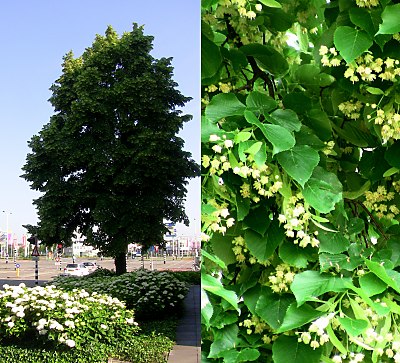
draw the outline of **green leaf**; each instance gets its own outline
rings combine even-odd
[[[281,152],[277,155],[277,159],[279,163],[287,173],[303,187],[312,175],[314,168],[318,165],[319,161],[319,156],[318,152],[309,146],[305,145],[299,145],[301,146],[296,146],[289,150]]]
[[[282,6],[278,1],[272,0],[260,0],[258,1],[268,7],[277,8],[281,8]]]
[[[383,95],[384,93],[384,91],[382,89],[374,87],[367,87],[366,90],[368,92],[371,94],[376,95]]]
[[[205,112],[206,117],[212,122],[214,123],[218,121],[223,118],[236,115],[239,116],[243,115],[246,106],[238,100],[234,94],[230,93],[222,93],[215,95],[207,106]]]
[[[263,236],[267,230],[270,225],[270,220],[269,216],[270,212],[265,205],[261,205],[254,209],[251,210],[244,220],[244,224],[252,230]]]
[[[292,303],[287,310],[282,324],[277,331],[277,333],[281,333],[303,326],[303,325],[315,320],[325,313],[316,310],[306,303],[301,306],[297,306],[296,303]]]
[[[263,236],[249,229],[245,231],[244,237],[246,241],[247,246],[251,254],[255,257],[262,263],[266,263],[271,255],[272,255],[276,248],[281,242],[285,236],[284,232],[282,228],[280,228],[279,223],[275,220],[273,220],[270,225],[265,235]]]
[[[201,39],[201,75],[202,79],[209,78],[213,77],[218,71],[222,63],[222,58],[219,47],[206,36],[202,34]]]
[[[285,128],[277,125],[264,124],[260,122],[258,118],[251,112],[246,110],[244,113],[244,115],[247,121],[248,122],[257,126],[262,132],[268,141],[272,144],[273,148],[273,154],[292,148],[295,144],[295,139],[293,135]]]
[[[339,50],[340,54],[347,63],[350,63],[367,50],[372,46],[373,42],[369,35],[364,31],[356,29],[352,27],[346,26],[340,26],[335,30],[334,37],[334,41],[335,47]]]
[[[281,335],[274,343],[272,347],[273,359],[273,363],[319,363],[322,352],[322,348],[314,349],[310,347],[310,346],[298,341],[297,337]]]
[[[202,274],[201,279],[201,284],[203,289],[216,295],[219,296],[226,301],[231,305],[239,312],[238,303],[238,298],[234,291],[227,290],[222,284],[221,281],[207,274]]]
[[[202,249],[202,257],[205,258],[206,258],[218,265],[221,269],[226,269],[226,265],[224,261],[219,258],[218,256],[214,255],[213,255]],[[217,239],[217,234],[214,234],[212,240]],[[230,244],[231,246],[231,242],[230,240]],[[221,235],[220,235],[218,236],[223,236]],[[236,262],[236,259],[235,260]]]
[[[393,167],[389,169],[383,174],[383,178],[384,176],[385,178],[393,175],[399,173],[400,169],[396,168],[397,167]]]
[[[255,141],[249,148],[245,150],[245,152],[253,156],[259,151],[263,143],[261,142],[257,142]]]
[[[214,255],[208,254],[210,256],[207,256],[210,260],[211,256],[220,260],[218,262],[214,261],[223,269],[228,265],[236,263],[236,258],[233,252],[232,247],[232,237],[220,234],[221,233],[214,233],[210,241]],[[221,261],[223,264],[222,266]],[[207,251],[202,251],[205,252]]]
[[[368,273],[365,275],[360,277],[359,279],[359,283],[361,288],[368,296],[372,296],[378,294],[379,294],[386,290],[387,286],[383,281],[374,274],[372,273]]]
[[[257,360],[260,355],[259,351],[257,349],[251,348],[246,348],[239,351],[235,350],[237,349],[232,349],[228,351],[223,352],[220,356],[220,358],[223,358],[223,362],[226,363],[237,363],[244,362],[253,361]]]
[[[272,123],[283,127],[290,131],[300,131],[302,125],[297,115],[293,110],[287,109],[277,109],[269,115],[269,118],[267,115],[267,120]]]
[[[237,216],[237,220],[240,221],[241,221],[246,217],[250,210],[250,202],[249,198],[243,198],[239,195],[238,194],[236,198]]]
[[[365,263],[371,272],[373,273],[384,282],[389,286],[399,293],[400,293],[400,288],[397,282],[394,280],[395,274],[400,275],[400,274],[395,271],[391,270],[387,270],[380,264],[376,262],[368,260],[365,260]],[[389,275],[390,272],[390,277]]]
[[[237,363],[244,362],[255,361],[259,358],[260,354],[260,353],[257,349],[251,348],[245,348],[239,352],[239,354],[236,360]]]
[[[352,7],[349,12],[350,19],[354,25],[356,25],[367,32],[372,39],[379,28],[379,24],[381,21],[381,11],[371,10],[363,8],[356,7]]]
[[[252,134],[250,133],[252,132],[242,131],[235,135],[234,140],[235,143],[240,143],[249,140]]]
[[[338,270],[344,269],[345,270],[352,271],[363,263],[362,257],[358,257],[352,256],[349,260],[349,256],[342,254],[336,254],[320,253],[319,256],[320,268],[321,272],[326,271],[333,267]]]
[[[336,336],[330,324],[326,327],[326,331],[329,337],[330,342],[339,350],[339,352],[345,355],[347,355],[347,350]]]
[[[296,275],[293,282],[290,287],[296,298],[298,306],[302,305],[305,301],[313,301],[315,297],[317,297],[327,292],[345,292],[348,288],[348,284],[352,284],[352,279],[350,278],[338,277],[320,273],[316,271],[305,271]]]
[[[332,137],[332,128],[331,123],[327,114],[323,111],[319,109],[312,109],[306,113],[306,117],[304,121],[308,127],[312,129],[319,138],[323,141],[329,141]]]
[[[204,289],[201,289],[201,297],[202,305],[201,312],[202,324],[204,324],[208,329],[210,326],[210,320],[213,314],[213,307],[209,300],[208,296]]]
[[[255,43],[249,44],[239,47],[241,51],[248,56],[254,57],[260,67],[266,70],[272,74],[276,77],[280,77],[286,74],[289,68],[288,62],[285,57],[276,50],[271,46]]]
[[[210,347],[210,352],[207,358],[217,358],[222,357],[222,353],[232,349],[236,346],[238,340],[238,336],[239,328],[236,324],[234,324],[227,326],[222,329],[215,329],[214,340]]]
[[[261,114],[265,114],[269,112],[277,107],[277,105],[276,101],[265,92],[253,91],[247,96],[246,101],[246,105],[248,110],[252,112]]]
[[[356,191],[347,191],[343,192],[343,196],[344,198],[353,200],[358,198],[364,194],[370,188],[371,184],[371,183],[369,180],[365,183],[364,183],[362,187]]]
[[[318,237],[319,242],[320,240],[320,245],[319,252],[326,252],[332,254],[338,254],[347,250],[350,245],[349,241],[341,232],[333,233],[327,231],[319,230]]]
[[[260,149],[254,156],[254,161],[259,168],[263,166],[266,162],[267,158],[267,149],[265,141],[264,143],[263,141]]]
[[[352,218],[349,222],[347,226],[347,231],[350,235],[353,234],[357,234],[363,231],[364,227],[365,227],[364,220],[356,217],[357,218]]]
[[[363,333],[368,327],[368,323],[366,320],[345,318],[338,317],[338,319],[341,325],[346,331],[350,336],[357,336]]]
[[[392,144],[386,151],[384,156],[385,160],[389,163],[389,165],[398,169],[400,169],[400,141],[397,140],[397,141]]]
[[[210,122],[205,116],[201,116],[201,143],[205,143],[209,142],[210,135],[216,135],[220,136],[224,131],[219,128],[217,124]]]
[[[272,329],[276,330],[282,325],[286,312],[288,308],[295,300],[292,296],[288,294],[278,295],[273,293],[270,289],[269,292],[261,295],[260,296],[257,302],[255,309],[256,314],[271,326]]]
[[[287,241],[289,242],[282,243],[279,248],[279,256],[282,260],[284,262],[292,266],[299,268],[306,268],[309,261],[313,259],[312,253],[307,248],[303,248],[296,245],[291,241]]]
[[[335,204],[342,200],[342,186],[336,175],[325,170],[321,167],[317,166],[312,175],[305,185],[303,192],[305,201],[310,204],[313,208],[321,213],[328,213],[335,208]]]
[[[382,18],[382,22],[379,27],[379,30],[377,34],[394,34],[400,32],[400,24],[399,20],[400,16],[400,4],[396,4],[394,5],[386,6],[381,16]]]

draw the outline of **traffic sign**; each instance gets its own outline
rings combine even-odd
[[[36,257],[38,257],[40,255],[38,249],[39,248],[35,245],[32,252],[31,256]]]

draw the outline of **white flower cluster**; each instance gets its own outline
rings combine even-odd
[[[232,217],[230,217],[230,213],[228,209],[228,205],[225,203],[219,204],[213,199],[208,201],[208,204],[214,206],[215,210],[212,214],[206,217],[210,220],[210,229],[214,232],[218,232],[222,234],[226,233],[227,229],[233,226],[236,220]]]
[[[311,346],[314,349],[316,349],[328,342],[329,342],[329,337],[325,330],[330,323],[334,316],[334,313],[330,313],[329,315],[323,316],[312,322],[308,329],[308,331],[304,332],[298,332],[295,334],[299,335],[298,340],[299,341]]]
[[[60,277],[53,282],[62,289],[71,290],[75,287],[89,291],[95,296],[103,292],[110,296],[109,299],[121,300],[134,309],[136,313],[159,313],[170,310],[177,306],[184,298],[187,293],[188,289],[187,285],[174,277],[171,273],[145,270],[140,270],[119,276],[110,277],[106,280],[101,277],[93,277],[85,279],[67,277]],[[115,295],[117,298],[110,297]]]
[[[69,293],[59,289],[52,285],[44,287],[39,286],[32,288],[28,288],[23,283],[18,286],[4,285],[0,295],[0,334],[4,336],[20,336],[33,330],[40,336],[66,345],[71,348],[82,343],[82,332],[79,328],[87,324],[92,325],[91,329],[95,329],[101,317],[101,313],[95,320],[91,321],[90,317],[93,310],[105,312],[103,318],[106,323],[116,315],[125,317],[124,325],[129,321],[135,326],[138,324],[133,320],[133,312],[125,309],[125,305],[119,300],[106,295],[90,294],[83,290],[75,290]],[[121,324],[116,320],[115,323]]]
[[[313,247],[319,247],[319,240],[317,239],[318,231],[314,231],[313,233],[308,233],[308,225],[311,213],[306,210],[303,203],[300,201],[304,198],[300,192],[298,194],[291,197],[289,199],[285,204],[283,213],[278,216],[279,223],[284,224],[286,236],[294,239],[294,243],[299,245],[301,247],[305,247],[309,245]]]
[[[270,287],[274,292],[278,293],[285,292],[289,291],[290,284],[293,282],[295,275],[295,269],[290,266],[291,265],[285,264],[280,264],[275,267],[275,272],[270,274],[268,278]]]

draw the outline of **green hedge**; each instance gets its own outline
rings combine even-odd
[[[201,276],[200,271],[167,271],[172,273],[175,278],[182,282],[184,282],[190,285],[200,285],[201,283]]]
[[[151,336],[142,336],[136,337],[128,342],[124,342],[112,348],[103,344],[92,344],[83,350],[72,349],[66,350],[65,349],[57,351],[53,349],[23,347],[13,344],[0,346],[0,357],[6,360],[7,363],[36,363],[40,362],[53,363],[107,363],[109,356],[114,358],[136,363],[163,363],[167,362],[168,356],[174,344],[171,340],[161,335],[153,335]]]

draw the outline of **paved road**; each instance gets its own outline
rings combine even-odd
[[[0,259],[0,286],[9,281],[33,281],[35,280],[35,261],[31,260],[17,260],[17,263],[20,265],[18,277],[13,260],[10,260],[7,264],[4,259]],[[148,259],[144,259],[144,267],[147,269],[162,270],[192,270],[193,258],[186,258],[175,260],[168,258],[165,264],[162,258],[152,260]],[[44,257],[40,257],[38,262],[39,270],[39,280],[49,280],[63,272],[64,267],[68,263],[72,263],[72,258],[66,258],[62,259],[61,267],[52,260],[49,260]],[[102,260],[98,259],[91,259],[79,258],[75,261],[79,263],[87,261],[95,261],[98,266],[109,269],[115,269],[114,262],[112,259],[106,259]],[[128,271],[132,271],[141,267],[142,263],[140,259],[127,259],[127,267]]]

